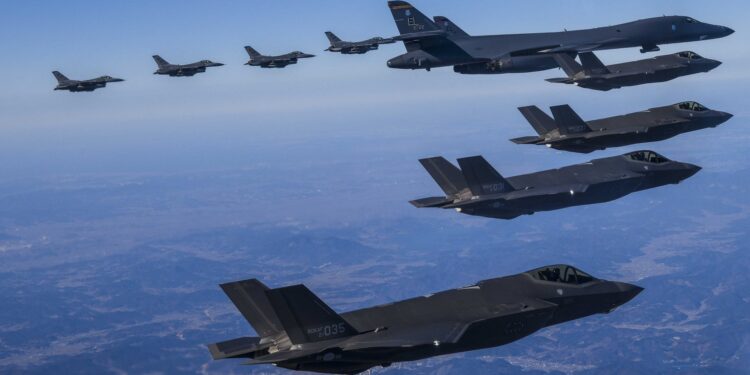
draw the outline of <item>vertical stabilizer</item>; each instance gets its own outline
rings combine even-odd
[[[502,193],[509,192],[515,190],[509,182],[481,156],[475,156],[458,159],[461,171],[467,183],[469,188],[474,196],[478,196]]]
[[[550,108],[561,135],[568,134],[573,134],[590,132],[591,128],[578,115],[569,105],[560,105],[551,107]]]

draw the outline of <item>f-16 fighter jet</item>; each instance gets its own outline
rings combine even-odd
[[[664,82],[683,76],[710,71],[719,66],[721,62],[703,57],[691,51],[686,51],[673,54],[658,56],[653,58],[605,66],[592,51],[579,54],[580,64],[571,56],[564,54],[553,55],[558,64],[568,76],[567,78],[547,78],[547,82],[571,84],[585,88],[603,91],[625,87],[657,82]]]
[[[638,151],[619,156],[597,159],[581,164],[506,178],[502,176],[481,156],[458,159],[460,169],[441,157],[436,157],[420,160],[423,166],[443,190],[446,196],[419,199],[409,202],[418,207],[452,208],[461,213],[500,219],[512,219],[522,215],[529,215],[539,211],[548,211],[574,206],[606,202],[614,200],[635,192],[670,184],[675,184],[696,174],[701,168],[691,164],[673,161],[652,151]]]
[[[388,61],[388,67],[402,69],[429,69],[437,67],[453,66],[455,72],[466,74],[490,74],[540,71],[557,67],[553,54],[571,54],[599,50],[634,47],[641,47],[641,52],[658,51],[661,44],[688,42],[724,37],[733,33],[732,29],[722,26],[707,24],[686,16],[665,16],[640,20],[612,26],[588,29],[557,32],[479,36],[468,35],[450,21],[448,27],[441,25],[440,21],[448,21],[445,17],[437,17],[435,23],[406,1],[388,1],[389,6],[400,34],[393,38],[404,42],[407,52]]]
[[[555,119],[551,118],[536,106],[518,108],[539,135],[511,139],[513,143],[524,144],[546,145],[551,148],[573,152],[586,153],[611,147],[616,147],[640,143],[664,140],[683,133],[716,126],[730,119],[732,115],[728,113],[709,109],[698,103],[690,101],[667,106],[653,108],[639,112],[585,122],[567,105],[555,106],[550,108]]]
[[[268,56],[262,55],[250,46],[244,46],[245,49],[250,57],[249,61],[244,65],[259,66],[262,68],[283,68],[291,64],[297,64],[298,59],[315,57],[315,55],[305,53],[297,51],[291,52],[283,55],[275,56]]]
[[[326,31],[325,33],[330,43],[330,47],[325,50],[327,51],[334,52],[338,52],[342,54],[363,54],[373,50],[378,50],[379,45],[395,43],[393,39],[389,38],[375,37],[365,40],[357,42],[353,42],[343,41],[330,31]]]
[[[71,92],[90,92],[96,89],[106,87],[106,84],[112,82],[120,82],[124,81],[123,79],[110,77],[111,76],[100,76],[100,77],[88,80],[71,80],[58,71],[52,71],[59,84],[53,90],[67,90]]]
[[[302,284],[270,289],[256,279],[227,283],[220,286],[260,337],[243,337],[208,345],[213,359],[237,358],[246,360],[243,364],[255,365],[270,364],[293,370],[327,373],[356,374],[377,366],[386,367],[396,362],[417,360],[435,356],[505,345],[529,335],[543,328],[600,313],[608,313],[631,300],[643,290],[640,286],[599,279],[569,265],[553,265],[514,275],[481,281],[473,285],[388,304],[338,314]]]
[[[207,67],[217,67],[222,66],[225,64],[209,61],[211,60],[203,60],[185,65],[171,64],[158,55],[154,55],[153,58],[159,68],[153,74],[166,75],[174,77],[189,77],[199,73],[205,72]]]

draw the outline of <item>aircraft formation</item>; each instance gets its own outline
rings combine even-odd
[[[510,276],[481,281],[473,285],[392,303],[338,314],[303,285],[269,288],[256,279],[221,284],[222,289],[259,336],[243,337],[207,345],[213,359],[241,358],[251,365],[272,364],[286,369],[330,373],[356,374],[374,367],[508,344],[549,326],[601,313],[608,313],[631,300],[643,290],[639,286],[599,279],[569,265],[552,265]],[[459,74],[497,74],[535,72],[560,67],[568,77],[546,79],[553,83],[562,83],[600,91],[660,82],[715,69],[722,63],[688,51],[605,66],[593,51],[639,47],[641,53],[660,51],[660,45],[722,38],[734,33],[729,27],[704,23],[686,16],[662,16],[605,27],[557,32],[472,36],[444,16],[429,18],[406,1],[387,1],[399,34],[389,38],[376,37],[356,42],[343,41],[330,31],[324,32],[330,43],[327,52],[345,54],[363,54],[378,49],[380,45],[402,42],[407,52],[386,61],[389,68],[417,70],[450,67]],[[679,183],[697,173],[702,167],[669,159],[654,151],[644,150],[591,160],[583,163],[505,178],[480,155],[457,159],[458,167],[440,156],[418,160],[445,194],[410,201],[416,207],[452,209],[463,214],[508,220],[538,212],[612,201],[638,191]],[[551,116],[535,106],[517,108],[538,135],[510,139],[517,145],[542,145],[565,152],[583,153],[668,139],[683,133],[715,127],[729,120],[732,114],[708,108],[693,100],[585,122],[568,104],[550,107]],[[296,51],[277,56],[263,55],[248,45],[244,47],[250,57],[246,65],[279,69],[315,55]],[[183,65],[172,64],[155,54],[156,74],[185,78],[224,64],[205,60]],[[58,85],[55,90],[90,91],[124,80],[107,76],[81,81],[71,80],[55,70]]]

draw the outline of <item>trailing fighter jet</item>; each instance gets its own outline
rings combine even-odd
[[[110,77],[111,76],[102,76],[88,80],[71,80],[58,71],[53,71],[52,73],[58,81],[58,85],[53,90],[67,90],[71,92],[90,92],[96,89],[106,87],[106,84],[112,82],[120,82],[124,81],[123,79]]]
[[[515,144],[526,144],[545,145],[551,148],[573,152],[586,153],[611,147],[616,147],[647,142],[661,141],[683,133],[717,126],[731,118],[733,114],[709,109],[696,102],[689,101],[666,106],[653,108],[643,111],[585,122],[567,105],[563,105],[551,107],[554,120],[535,106],[521,107],[519,109],[526,119],[539,134],[539,136],[530,136],[511,139]]]
[[[574,206],[606,202],[614,200],[635,192],[670,184],[675,184],[696,174],[701,168],[691,164],[673,161],[652,151],[638,151],[618,156],[592,160],[586,163],[506,178],[502,176],[481,156],[458,159],[460,169],[441,157],[436,157],[420,160],[422,165],[445,192],[445,196],[423,198],[409,202],[418,208],[425,207],[453,208],[464,214],[511,220],[521,215],[529,215],[539,211],[548,211]]]
[[[481,281],[473,285],[383,305],[338,314],[302,284],[270,289],[256,279],[227,283],[220,286],[260,337],[243,337],[207,345],[214,360],[230,358],[245,359],[248,365],[272,364],[285,369],[326,373],[356,374],[377,366],[386,367],[396,362],[411,361],[442,355],[505,345],[529,335],[543,328],[600,313],[608,313],[631,300],[644,289],[635,285],[599,279],[569,265],[553,265],[514,275]]]
[[[721,62],[703,57],[691,51],[686,51],[673,54],[658,56],[653,58],[605,66],[592,51],[579,54],[580,64],[571,56],[564,54],[553,55],[558,64],[568,76],[567,78],[555,78],[545,79],[549,82],[571,84],[585,88],[603,91],[625,87],[657,82],[663,82],[684,76],[704,72],[708,72],[719,66]]]
[[[283,55],[275,56],[268,56],[262,55],[250,46],[244,46],[245,49],[250,57],[249,61],[244,65],[259,66],[262,68],[283,68],[291,64],[297,64],[298,59],[315,57],[315,55],[305,53],[297,51],[291,52]]]
[[[205,72],[207,67],[217,67],[222,66],[225,64],[209,61],[211,60],[203,60],[185,65],[171,64],[158,55],[154,55],[153,58],[159,68],[153,74],[168,75],[172,77],[189,77],[199,73]]]
[[[679,16],[667,16],[645,19],[617,25],[590,29],[556,32],[478,36],[470,36],[444,17],[440,17],[434,22],[406,1],[388,1],[389,6],[400,34],[393,38],[404,42],[407,52],[388,61],[388,67],[402,69],[429,69],[437,67],[453,66],[455,72],[466,74],[492,74],[540,71],[557,67],[553,54],[569,54],[573,56],[577,53],[599,50],[634,47],[640,46],[643,53],[659,50],[659,45],[664,44],[696,41],[723,37],[732,34],[733,30],[727,27],[703,23],[689,17]],[[449,23],[448,27],[441,25],[441,20]]]
[[[326,31],[325,33],[330,43],[330,47],[325,50],[327,51],[334,52],[338,52],[342,54],[363,54],[373,50],[378,50],[379,45],[395,43],[395,40],[389,38],[375,37],[365,40],[357,42],[353,42],[343,41],[330,31]]]

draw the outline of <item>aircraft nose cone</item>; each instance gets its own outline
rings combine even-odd
[[[699,166],[688,163],[683,163],[684,170],[682,179],[681,180],[687,179],[687,178],[691,177],[700,171],[702,168]]]
[[[619,290],[620,300],[620,304],[625,304],[634,298],[645,289],[636,285],[625,283],[617,282],[617,287]]]
[[[727,36],[733,34],[735,31],[732,29],[728,27],[723,27],[724,31],[724,35]]]
[[[708,59],[708,60],[706,63],[708,70],[711,70],[716,68],[722,64],[722,62],[720,61]]]

